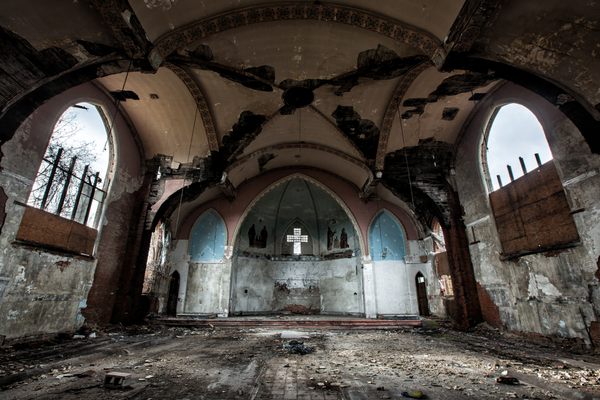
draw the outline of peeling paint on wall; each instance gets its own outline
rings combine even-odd
[[[555,300],[551,298],[558,298],[562,296],[559,290],[550,282],[549,278],[543,275],[530,272],[529,275],[528,294],[530,299],[544,298],[545,296],[549,297],[553,300]]]

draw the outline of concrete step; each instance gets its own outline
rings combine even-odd
[[[327,318],[321,317],[312,319],[310,318],[294,319],[288,318],[257,318],[247,317],[217,318],[163,317],[151,320],[152,324],[169,326],[188,327],[210,327],[233,328],[284,328],[337,329],[397,329],[405,327],[422,327],[422,320],[418,318],[386,319],[344,318]]]

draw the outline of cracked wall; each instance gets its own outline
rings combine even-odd
[[[440,314],[439,285],[432,268],[433,258],[427,258],[432,246],[418,239],[417,229],[409,215],[397,206],[384,201],[363,203],[358,196],[358,188],[330,174],[310,169],[280,169],[266,173],[237,188],[237,198],[230,203],[220,197],[189,209],[180,216],[181,226],[168,250],[166,259],[167,269],[155,294],[158,299],[158,312],[165,312],[169,283],[168,278],[175,270],[181,275],[177,312],[187,314],[216,314],[225,316],[230,312],[266,313],[284,309],[294,301],[305,309],[330,314],[366,314],[371,317],[381,314],[417,314],[415,275],[420,270],[427,280],[431,311]],[[248,240],[248,225],[243,223],[254,214],[248,209],[256,198],[266,199],[261,195],[271,185],[299,173],[318,182],[339,197],[356,220],[358,230],[365,236],[374,217],[384,208],[393,213],[403,225],[407,236],[407,256],[400,261],[389,264],[371,262],[370,257],[358,254],[327,258],[328,251],[316,252],[317,256],[300,257],[263,254],[261,248],[253,248],[252,254],[247,254]],[[212,262],[193,262],[190,258],[188,247],[193,224],[205,212],[212,209],[220,214],[226,224],[227,242],[223,259]],[[317,248],[327,249],[327,234],[313,245]],[[282,297],[280,288],[288,288],[290,299]],[[341,231],[341,217],[335,214],[337,230]],[[357,236],[354,250],[359,253],[359,240]],[[393,309],[384,307],[389,302],[394,302]],[[345,229],[350,232],[352,225],[349,221]],[[274,249],[270,239],[266,248]],[[176,208],[171,215],[178,215]],[[260,226],[267,223],[265,218]]]
[[[55,123],[64,110],[73,103],[87,101],[103,106],[107,115],[112,102],[90,83],[69,90],[47,102],[28,117],[10,140],[2,144],[0,187],[7,199],[1,203],[5,216],[0,235],[0,310],[0,335],[13,338],[76,330],[86,321],[82,313],[90,304],[88,296],[91,288],[103,279],[98,279],[99,272],[107,276],[118,275],[125,248],[115,252],[115,244],[123,242],[124,234],[129,231],[128,220],[122,216],[130,212],[131,203],[122,202],[131,191],[135,191],[138,184],[137,176],[141,174],[137,146],[123,120],[117,121],[113,153],[116,161],[112,167],[120,172],[112,175],[110,190],[100,225],[97,244],[96,258],[71,255],[39,247],[20,244],[15,241],[29,194]],[[112,303],[104,301],[101,307],[109,316],[112,311]],[[116,220],[110,218],[115,212],[122,215]],[[110,287],[105,294],[116,291],[116,287]],[[112,220],[112,227],[104,228]]]
[[[600,190],[600,158],[591,153],[582,136],[572,123],[550,104],[531,92],[512,84],[507,84],[482,101],[459,143],[456,160],[456,183],[463,208],[470,244],[469,248],[475,271],[484,318],[493,325],[501,325],[511,330],[564,337],[578,337],[589,343],[588,328],[599,316],[598,278],[594,276],[600,248],[600,208],[597,197]],[[579,233],[581,244],[573,248],[552,252],[533,254],[510,260],[502,260],[500,244],[488,198],[485,179],[480,162],[482,134],[493,110],[497,107],[510,102],[517,102],[527,107],[536,115],[543,127]]]

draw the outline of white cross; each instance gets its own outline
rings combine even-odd
[[[309,242],[308,241],[308,235],[301,235],[301,228],[294,228],[293,230],[294,234],[292,235],[287,235],[287,242],[290,243],[294,243],[293,252],[294,255],[298,255],[301,254],[301,243]]]

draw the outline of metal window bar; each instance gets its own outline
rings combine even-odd
[[[90,170],[89,165],[85,165],[81,174],[76,172],[77,157],[73,157],[67,168],[60,165],[64,150],[60,148],[53,159],[44,158],[43,161],[49,165],[50,173],[45,168],[41,168],[35,181],[29,203],[41,209],[88,226],[93,225],[97,219],[93,216],[101,209],[106,193],[97,186],[101,181],[98,173]],[[36,200],[34,192],[43,193],[41,201]],[[57,193],[61,193],[58,202],[56,198]]]

